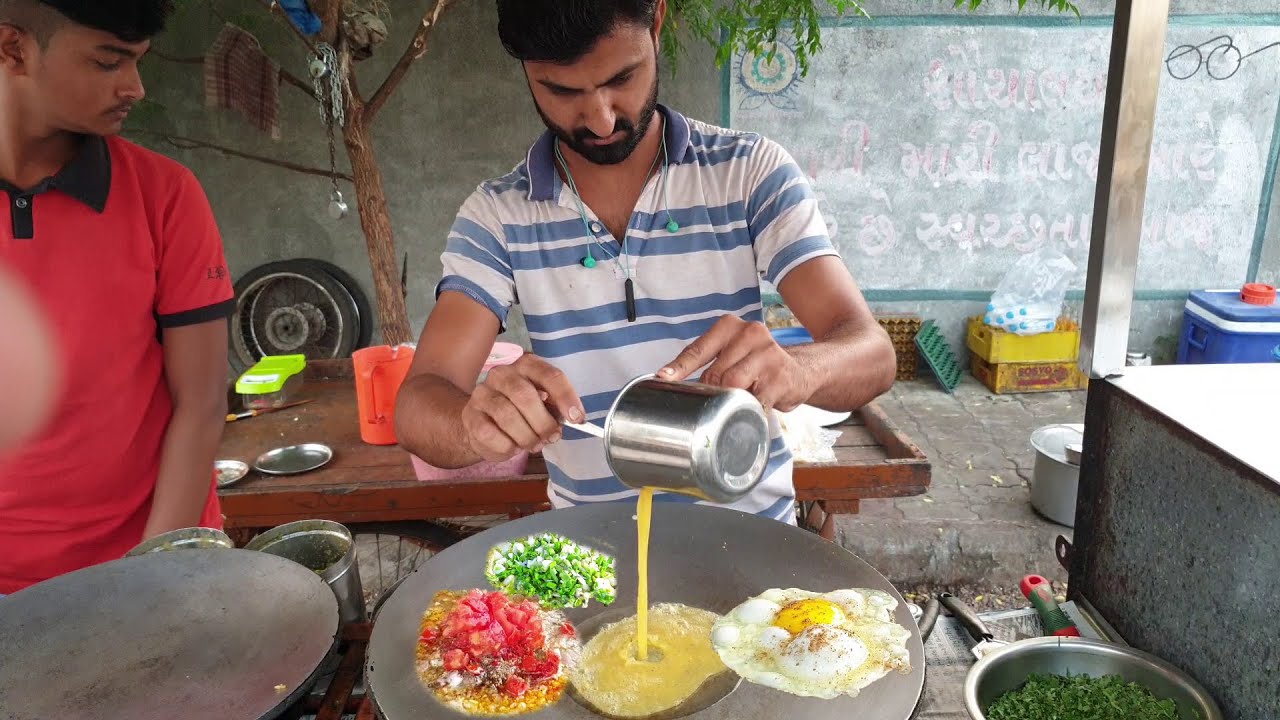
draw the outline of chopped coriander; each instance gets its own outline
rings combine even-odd
[[[987,720],[1180,720],[1181,716],[1173,700],[1159,700],[1146,688],[1115,675],[1092,677],[1085,675],[1065,676],[1032,674],[1023,686],[1002,695],[986,710]]]
[[[545,609],[557,609],[569,607],[585,607],[593,597],[607,606],[616,599],[616,576],[614,559],[559,535],[543,533],[517,541],[499,544],[490,550],[486,563],[486,578],[496,588],[509,593],[536,598]]]

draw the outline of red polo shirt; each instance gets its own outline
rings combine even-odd
[[[14,453],[0,456],[0,594],[12,593],[40,580],[121,557],[141,540],[158,474],[162,446],[173,407],[163,371],[162,329],[228,317],[234,302],[220,238],[207,198],[194,176],[177,162],[118,138],[86,138],[73,161],[55,176],[27,190],[0,182],[0,256],[26,280],[55,328],[63,381],[53,418],[36,439]],[[210,490],[201,524],[221,528],[221,516],[210,468]]]

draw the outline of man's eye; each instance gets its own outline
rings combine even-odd
[[[609,85],[616,87],[624,85],[633,77],[629,72],[628,74],[615,78],[610,81]]]
[[[120,66],[120,62],[107,63],[99,61],[94,61],[94,64],[100,69],[104,71],[112,71],[117,70]]]

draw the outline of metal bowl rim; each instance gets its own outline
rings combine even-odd
[[[1056,647],[1070,653],[1079,648],[1087,654],[1101,654],[1122,657],[1146,663],[1168,674],[1186,688],[1212,711],[1211,716],[1200,720],[1222,720],[1223,716],[1215,700],[1201,684],[1186,673],[1162,658],[1130,646],[1088,638],[1074,637],[1046,636],[1021,640],[1008,644],[989,653],[975,663],[967,674],[963,686],[965,708],[972,720],[985,720],[986,716],[979,706],[977,695],[978,684],[990,667],[1002,661],[1006,655],[1018,655],[1045,647]]]
[[[218,477],[217,483],[218,487],[227,487],[236,483],[246,477],[251,468],[248,463],[239,460],[231,459],[219,459],[214,462],[214,470],[220,470],[224,468],[234,470],[235,474],[231,479],[225,481]]]

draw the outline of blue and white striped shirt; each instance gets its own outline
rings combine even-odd
[[[666,119],[664,131],[669,160],[664,194],[662,172],[655,173],[641,193],[628,228],[625,264],[618,263],[621,248],[588,206],[584,225],[575,196],[556,171],[552,133],[544,133],[512,173],[482,183],[462,206],[448,238],[438,292],[459,291],[489,308],[504,325],[510,308],[518,303],[526,320],[533,353],[562,370],[581,397],[589,420],[600,423],[620,389],[632,378],[657,371],[727,313],[751,321],[763,321],[760,278],[778,284],[795,267],[815,257],[836,254],[807,178],[784,148],[760,135],[713,127],[659,106]],[[562,441],[543,449],[550,477],[549,501],[556,507],[634,498],[638,492],[611,475],[601,440],[567,429]],[[794,523],[792,461],[775,415],[771,423],[773,441],[765,479],[751,494],[730,507]],[[628,270],[635,286],[636,322],[627,322],[624,282]],[[592,241],[590,230],[607,249],[592,245],[597,265],[589,270],[580,263]],[[693,497],[659,493],[658,501],[693,502]],[[680,228],[668,231],[668,210]]]

